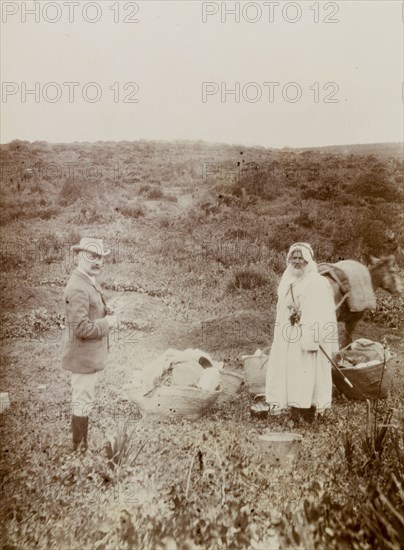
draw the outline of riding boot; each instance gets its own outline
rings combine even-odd
[[[82,449],[84,452],[87,448],[88,421],[88,417],[84,417],[72,415],[72,424],[73,446],[73,450],[76,451],[82,443]]]

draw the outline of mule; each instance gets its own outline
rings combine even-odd
[[[400,296],[403,291],[403,285],[397,269],[394,265],[395,259],[394,255],[389,257],[377,258],[371,257],[371,264],[368,269],[370,274],[374,292],[378,288],[382,288],[388,292],[393,296]],[[357,312],[350,311],[347,300],[344,300],[337,311],[337,321],[344,323],[345,329],[341,339],[341,346],[344,347],[351,343],[353,339],[353,333],[357,324],[364,314],[365,310]],[[330,277],[325,274],[333,288],[336,307],[340,303],[344,295],[339,284]]]

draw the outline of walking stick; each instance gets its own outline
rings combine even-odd
[[[321,345],[319,345],[320,350],[321,350],[326,357],[334,367],[339,373],[347,384],[352,388],[353,388],[353,386],[349,379],[343,374],[341,370],[336,364],[329,356]]]

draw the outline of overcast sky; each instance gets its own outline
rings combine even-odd
[[[90,2],[46,1],[2,2],[2,120],[1,143],[16,139],[60,142],[110,140],[195,140],[275,147],[306,147],[326,145],[403,141],[403,2],[363,0],[332,2],[238,2],[162,1],[114,2],[107,0]]]

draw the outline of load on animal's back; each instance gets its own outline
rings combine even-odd
[[[376,298],[374,292],[370,273],[366,266],[357,261],[351,260],[345,260],[332,264],[319,264],[319,272],[338,284],[342,297],[340,301],[336,303],[338,311],[346,299],[348,307],[350,312],[361,312],[367,309],[374,309],[376,306]]]
[[[360,312],[366,309],[374,309],[376,306],[376,298],[374,292],[370,273],[366,266],[354,260],[344,260],[336,263],[335,266],[343,272],[348,280],[349,288],[347,299],[349,310],[352,312]]]
[[[403,288],[402,281],[394,265],[395,259],[393,255],[379,259],[371,256],[371,265],[369,269],[361,263],[353,260],[343,260],[333,264],[323,263],[319,264],[319,272],[327,277],[333,288],[338,321],[345,323],[345,332],[342,343],[343,347],[352,342],[355,327],[367,309],[373,309],[377,306],[374,291],[378,288],[382,288],[394,296],[402,295]]]

